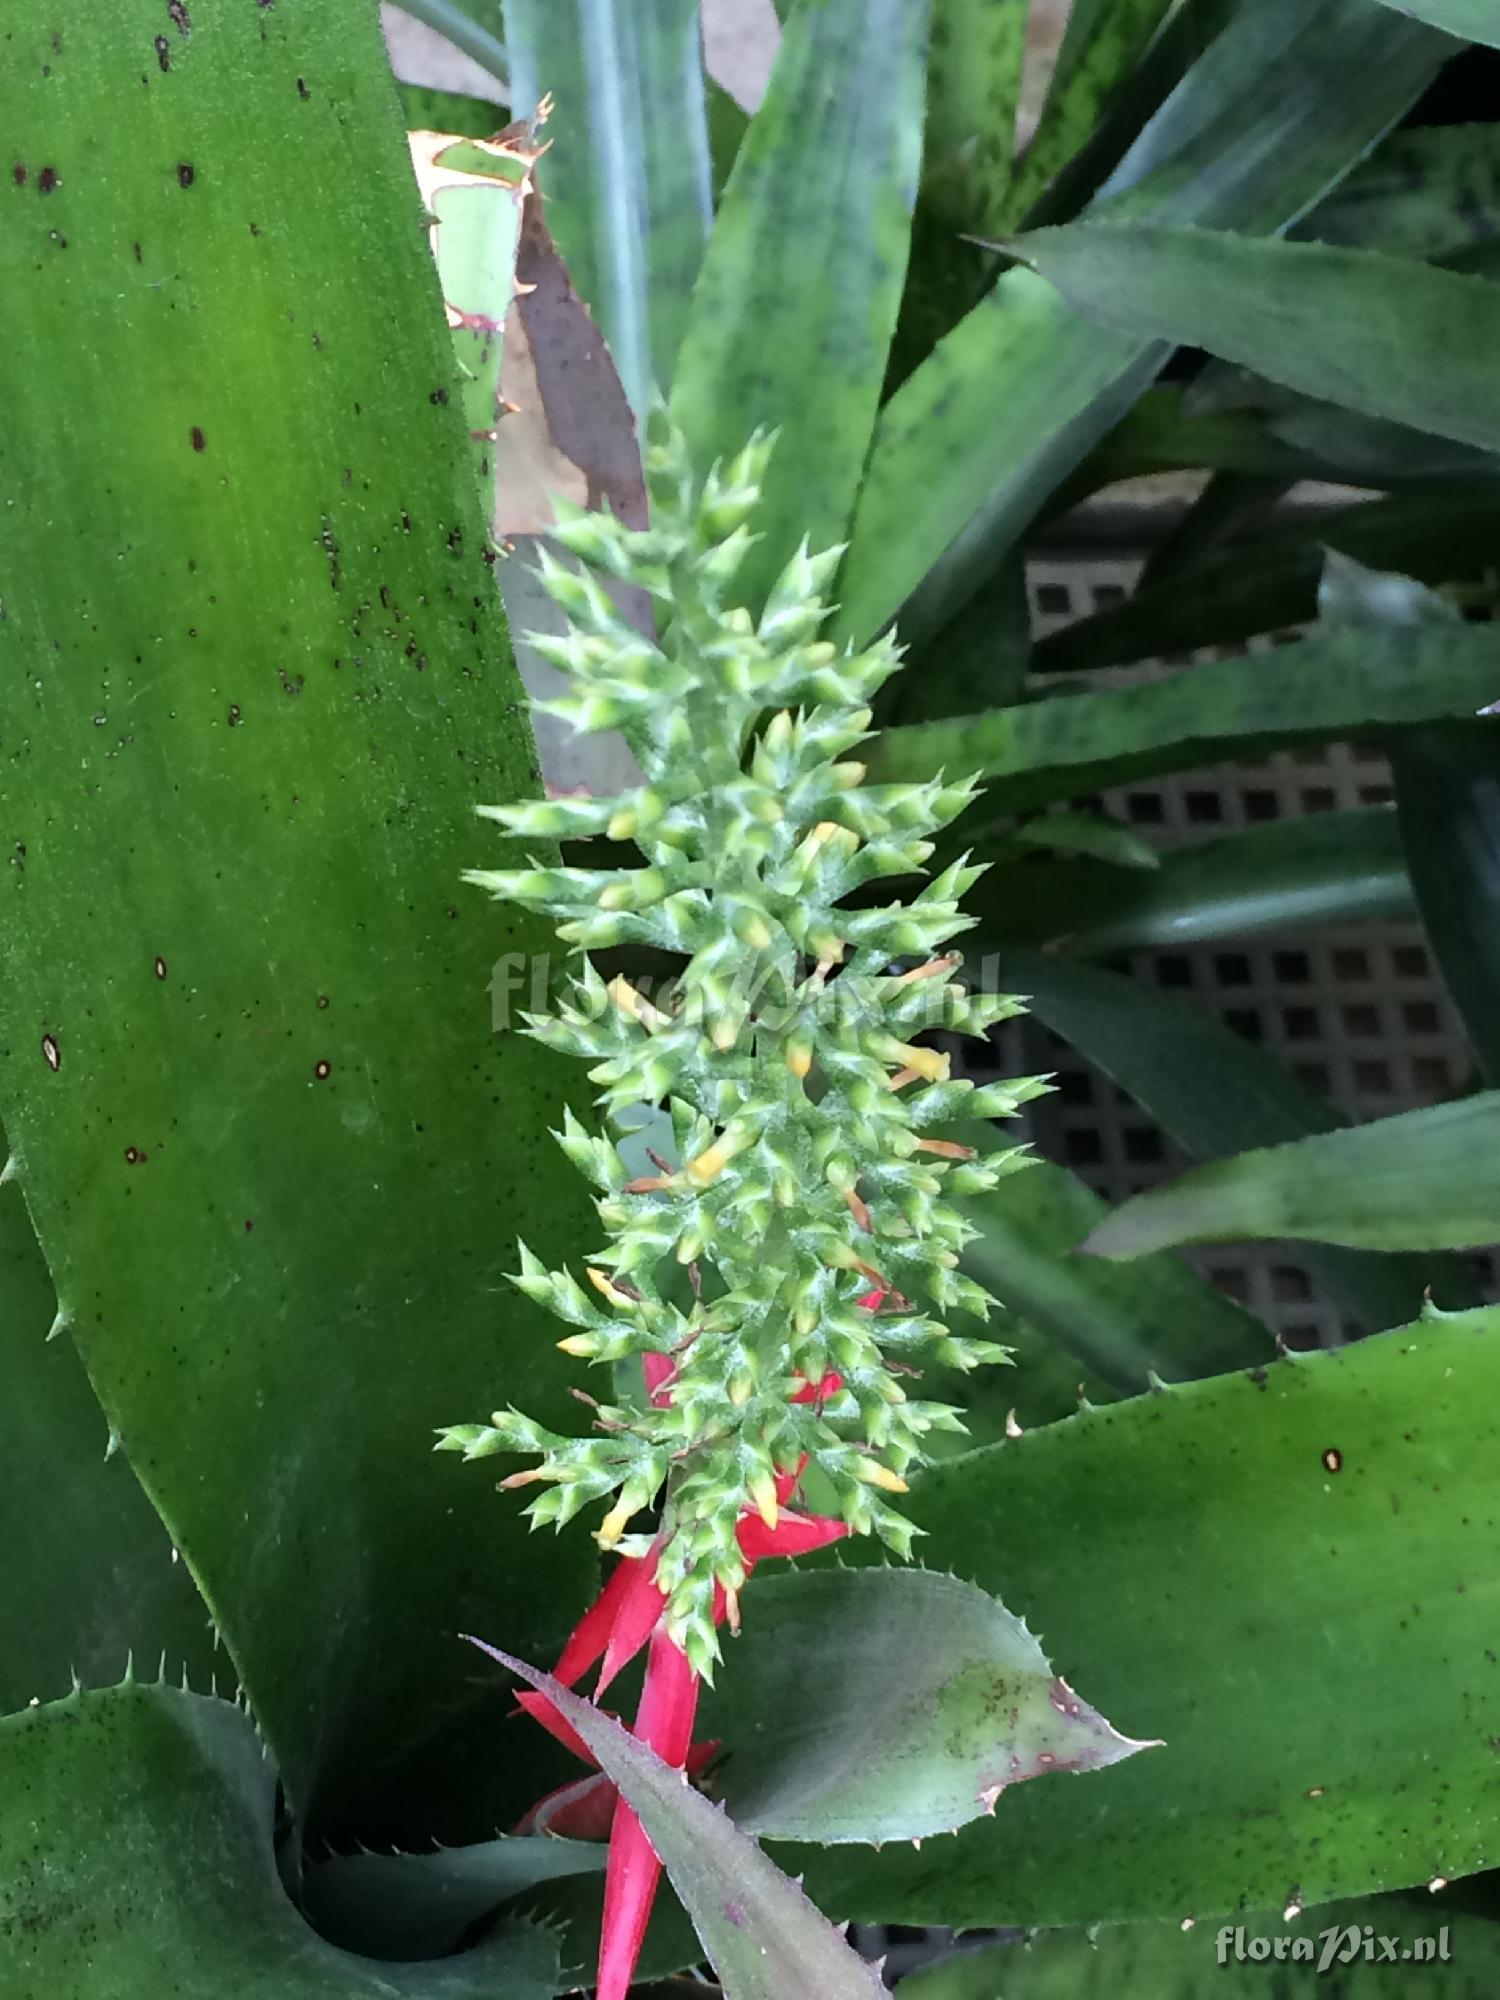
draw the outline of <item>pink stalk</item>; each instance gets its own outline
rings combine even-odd
[[[626,2000],[655,1898],[662,1865],[634,1812],[622,1798],[616,1803],[606,1875],[596,2000]],[[688,1757],[700,1682],[682,1650],[659,1628],[652,1638],[643,1693],[633,1733],[670,1764],[682,1767]]]

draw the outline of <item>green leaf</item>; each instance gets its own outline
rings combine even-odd
[[[866,461],[905,273],[920,154],[928,24],[927,0],[825,0],[793,12],[786,25],[766,96],[738,153],[696,289],[672,388],[671,410],[700,466],[735,455],[758,426],[781,430],[757,519],[761,538],[739,573],[738,587],[762,593],[805,536],[818,548],[843,539]]]
[[[1063,696],[887,732],[876,748],[871,764],[885,781],[927,777],[939,770],[974,772],[989,781],[985,802],[996,809],[1019,810],[1057,799],[1079,798],[1137,777],[1193,768],[1231,758],[1247,761],[1286,745],[1352,736],[1380,742],[1398,725],[1472,715],[1500,693],[1500,640],[1481,626],[1461,629],[1321,630],[1270,655],[1208,663],[1167,679],[1125,688]]]
[[[129,1683],[21,1713],[0,1723],[7,1782],[0,1797],[0,1847],[10,1859],[0,1881],[0,1987],[10,1995],[67,1995],[73,2000],[326,2000],[548,2000],[559,1988],[557,1938],[544,1929],[517,1923],[493,1932],[472,1952],[422,1965],[399,1965],[348,1954],[323,1941],[298,1914],[282,1886],[272,1842],[275,1778],[248,1719],[232,1705],[165,1687]]]
[[[997,702],[1018,701],[1025,696],[1032,646],[1025,565],[1018,553],[997,565],[992,575],[942,625],[937,641],[918,651],[906,669],[885,684],[881,726],[922,722],[968,712],[980,688]]]
[[[548,1835],[507,1837],[420,1854],[361,1853],[337,1856],[305,1873],[304,1903],[320,1934],[334,1943],[385,1959],[405,1961],[439,1956],[458,1949],[475,1924],[492,1915],[501,1905],[546,1883],[600,1873],[605,1865],[607,1846]]]
[[[1302,1239],[1377,1250],[1482,1248],[1500,1233],[1500,1093],[1490,1092],[1215,1162],[1132,1198],[1102,1221],[1081,1247],[1095,1256],[1123,1257],[1191,1242]]]
[[[1191,571],[1220,548],[1243,533],[1256,529],[1297,483],[1288,475],[1217,471],[1208,478],[1202,490],[1151,551],[1139,577],[1135,595]]]
[[[493,848],[471,811],[533,786],[532,754],[493,590],[444,315],[374,14],[364,4],[194,10],[189,35],[148,0],[18,25],[0,83],[0,112],[25,185],[9,179],[0,446],[6,765],[0,840],[28,864],[8,873],[0,984],[0,1105],[57,1295],[113,1429],[207,1599],[297,1808],[359,1811],[365,1839],[425,1837],[452,1767],[473,1787],[446,1795],[445,1838],[466,1809],[488,1833],[529,1784],[527,1750],[501,1745],[450,1631],[503,1600],[538,1651],[558,1641],[594,1573],[587,1549],[564,1544],[540,1574],[523,1522],[427,1453],[435,1428],[515,1397],[548,1421],[564,1409],[563,1370],[540,1315],[505,1282],[518,1232],[555,1262],[575,1248],[588,1211],[546,1137],[563,1101],[552,1060],[491,1022],[495,962],[547,950],[545,933],[467,899],[458,877]]]
[[[1500,1072],[1500,1047],[1495,1024],[1495,978],[1500,969],[1493,929],[1497,808],[1495,737],[1488,719],[1441,729],[1404,732],[1392,749],[1402,838],[1421,911],[1447,986],[1461,1014],[1472,1047],[1488,1080]],[[1330,564],[1320,593],[1325,616],[1348,618],[1363,626],[1424,623],[1451,631],[1458,616],[1455,606],[1407,576],[1378,573],[1344,561]]]
[[[502,27],[500,0],[419,0],[405,0],[404,11],[443,37],[493,77],[499,90],[510,90],[510,58],[498,35]]]
[[[1038,1159],[1024,1173],[1007,1176],[990,1194],[965,1203],[966,1216],[981,1232],[963,1252],[963,1268],[1002,1302],[1126,1396],[1145,1391],[1156,1380],[1175,1382],[1220,1373],[1267,1358],[1273,1347],[1269,1334],[1257,1319],[1195,1276],[1175,1257],[1161,1256],[1121,1269],[1072,1255],[1082,1238],[1109,1213],[1105,1203],[1066,1169]],[[1002,1390],[1022,1402],[1030,1385],[1024,1366],[1018,1366],[1012,1382],[1008,1370]]]
[[[923,163],[898,322],[893,334],[884,392],[888,396],[967,312],[994,279],[995,257],[971,239],[1003,232],[1026,45],[1028,0],[933,0],[929,41]]]
[[[1355,504],[1293,527],[1279,525],[1249,537],[1157,585],[1037,640],[1033,659],[1036,672],[1075,672],[1209,646],[1229,646],[1255,635],[1312,620],[1327,547],[1377,569],[1399,569],[1432,584],[1484,577],[1500,537],[1500,497],[1493,488],[1470,483],[1445,492],[1406,494]]]
[[[956,1578],[921,1569],[822,1572],[785,1578],[774,1599],[753,1605],[725,1675],[705,1711],[705,1729],[735,1746],[722,1769],[726,1807],[736,1825],[758,1835],[831,1844],[921,1838],[951,1831],[992,1810],[1001,1791],[1036,1777],[1099,1770],[1154,1746],[1122,1736],[1057,1676],[1034,1636],[993,1597]]]
[[[682,1771],[669,1766],[607,1715],[548,1676],[479,1641],[503,1665],[549,1699],[582,1738],[637,1815],[689,1913],[722,1984],[726,2000],[804,2000],[812,1992],[822,2000],[874,2000],[886,1991],[875,1970],[856,1955],[794,1884],[717,1808],[685,1782]]]
[[[1425,22],[1450,34],[1500,48],[1500,25],[1491,0],[1381,0],[1383,4],[1410,18]]]
[[[1170,10],[1170,0],[1076,0],[1069,11],[1065,33],[1037,129],[1021,163],[1007,213],[1018,222],[1061,168],[1080,151],[1098,127],[1104,108],[1131,73]]]
[[[422,200],[431,220],[429,236],[437,267],[457,363],[461,406],[483,491],[491,487],[498,431],[504,326],[516,295],[516,267],[522,229],[523,205],[530,196],[535,147],[527,138],[484,140],[416,132],[408,134],[412,163]]]
[[[530,116],[545,93],[556,100],[547,134],[552,144],[538,173],[551,228],[578,292],[594,312],[638,420],[670,382],[712,219],[710,149],[697,0],[660,0],[645,8],[603,0],[507,0],[506,19],[517,112]]]
[[[1098,813],[1061,810],[1030,819],[1018,826],[1013,837],[1023,845],[1051,851],[1092,856],[1116,867],[1152,871],[1160,866],[1158,850],[1127,826]]]
[[[1495,999],[1500,990],[1500,764],[1490,721],[1443,730],[1405,732],[1393,749],[1392,767],[1402,839],[1416,897],[1444,981],[1486,1081],[1500,1083],[1500,1028]]]
[[[995,232],[1011,181],[1013,143],[1026,43],[1028,0],[932,0],[922,196],[938,226],[984,234]]]
[[[1023,1786],[954,1840],[867,1857],[855,1850],[782,1849],[825,1909],[879,1922],[1032,1925],[1150,1917],[1196,1920],[1462,1876],[1491,1862],[1500,1833],[1491,1739],[1500,1732],[1490,1601],[1500,1579],[1500,1311],[1467,1314],[1095,1411],[934,1468],[915,1486],[908,1508],[928,1534],[922,1552],[1024,1610],[1064,1672],[1105,1708],[1164,1738],[1167,1747],[1080,1782]],[[746,1599],[747,1625],[764,1616],[786,1581],[758,1575]]]
[[[452,92],[397,81],[397,89],[404,121],[409,131],[421,130],[468,135],[475,138],[492,138],[507,124],[509,115],[505,105]]]
[[[946,613],[988,573],[1062,481],[1125,413],[1165,359],[1165,345],[1093,326],[1023,270],[1009,270],[882,409],[840,582],[840,632],[859,643],[899,613],[908,644],[926,639],[935,626],[923,595],[937,595]],[[1325,191],[1420,92],[1449,51],[1446,40],[1355,0],[1263,0],[1243,9],[1186,75],[1121,166],[1107,192],[1123,196],[1111,211],[1253,231],[1279,229]],[[1357,52],[1358,87],[1347,86]]]
[[[985,965],[985,980],[998,979],[1002,990],[1025,993],[1031,1012],[1097,1064],[1148,1113],[1183,1150],[1199,1160],[1215,1160],[1250,1147],[1270,1145],[1341,1127],[1339,1114],[1294,1079],[1270,1054],[1237,1036],[1205,1009],[1144,987],[1118,974],[1036,953],[1007,951]],[[1430,1282],[1443,1306],[1469,1305],[1476,1295],[1464,1270],[1444,1259],[1404,1259],[1329,1248],[1307,1252],[1307,1267],[1350,1316],[1370,1330],[1415,1317]]]
[[[902,1980],[902,2000],[1057,2000],[1198,2000],[1206,1990],[1226,2000],[1263,2000],[1286,1980],[1311,1981],[1327,1949],[1330,1985],[1344,2000],[1488,2000],[1500,1975],[1500,1928],[1487,1919],[1450,1913],[1443,1905],[1374,1898],[1324,1904],[1289,1916],[1281,1909],[1237,1915],[1229,1925],[1127,1924],[1086,1935],[1075,1932],[1042,1933],[1017,1943],[970,1950]],[[1390,1962],[1381,1946],[1391,1938],[1398,1956]]]
[[[1034,232],[1011,247],[1080,311],[1113,332],[1201,347],[1314,397],[1488,450],[1500,449],[1500,397],[1489,360],[1500,337],[1500,284],[1372,251],[1234,236],[1211,230],[1103,220]],[[1442,352],[1439,369],[1412,368],[1411,355]]]
[[[47,1337],[56,1312],[55,1292],[16,1182],[0,1179],[0,1365],[5,1385],[5,1432],[0,1448],[0,1531],[8,1548],[5,1591],[0,1597],[0,1713],[67,1693],[74,1675],[94,1684],[119,1677],[133,1651],[144,1667],[167,1655],[174,1672],[184,1667],[207,1682],[213,1663],[207,1613],[185,1568],[173,1559],[170,1541],[121,1453],[110,1454],[109,1429],[71,1340]]]
[[[1163,387],[1148,390],[1111,434],[1053,497],[1050,512],[1061,511],[1106,485],[1151,472],[1210,469],[1298,478],[1317,478],[1354,486],[1389,489],[1463,476],[1474,482],[1494,480],[1497,462],[1491,454],[1318,402],[1219,364],[1209,364],[1186,392]],[[1216,384],[1230,393],[1211,393]]]
[[[1298,227],[1297,234],[1330,244],[1377,247],[1390,255],[1430,258],[1492,239],[1500,225],[1500,133],[1493,124],[1428,126],[1394,131]]]
[[[1057,943],[1072,956],[1101,957],[1127,951],[1172,948],[1341,924],[1411,918],[1416,907],[1394,809],[1382,806],[1321,813],[1254,826],[1164,852],[1157,871],[1123,877],[1115,866],[1088,860],[994,870],[972,891],[967,904],[981,924],[975,958],[994,946]]]

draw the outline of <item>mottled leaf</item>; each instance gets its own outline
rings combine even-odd
[[[758,426],[781,431],[757,518],[761,538],[739,573],[737,587],[763,592],[805,535],[816,548],[843,540],[867,457],[906,268],[920,157],[928,23],[928,0],[820,0],[788,17],[765,99],[739,151],[696,288],[672,389],[671,408],[700,466],[735,455]]]
[[[937,622],[923,600],[935,596],[946,617],[990,572],[1051,494],[1120,418],[1158,371],[1173,333],[1146,340],[1089,324],[1022,270],[1011,269],[883,407],[840,582],[840,631],[859,642],[898,614],[908,641],[926,640]],[[1250,231],[1279,229],[1330,187],[1422,90],[1451,48],[1445,39],[1356,0],[1262,0],[1236,14],[1155,115],[1105,191],[1115,213]]]

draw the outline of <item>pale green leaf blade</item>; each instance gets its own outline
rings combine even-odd
[[[128,1683],[23,1712],[0,1723],[7,1781],[0,1795],[0,1846],[9,1864],[0,1876],[0,1989],[8,1995],[64,2000],[365,2000],[548,2000],[559,1989],[557,1937],[539,1926],[503,1925],[471,1952],[426,1963],[398,1964],[343,1952],[319,1937],[291,1904],[278,1872],[273,1844],[275,1777],[248,1718],[232,1705],[163,1686]]]
[[[734,455],[759,426],[781,431],[756,520],[762,538],[749,556],[736,586],[762,593],[805,535],[816,548],[843,540],[866,462],[905,274],[920,161],[928,20],[927,0],[824,0],[794,11],[786,24],[766,97],[740,149],[698,282],[672,388],[671,409],[700,467]]]
[[[1005,1177],[993,1192],[965,1203],[965,1215],[981,1232],[963,1251],[963,1266],[1005,1306],[1048,1335],[1083,1367],[1102,1376],[1117,1394],[1141,1394],[1155,1379],[1171,1383],[1221,1373],[1267,1359],[1273,1350],[1270,1334],[1257,1319],[1197,1277],[1180,1260],[1163,1255],[1120,1268],[1076,1257],[1075,1248],[1108,1212],[1105,1203],[1067,1169],[1039,1159],[1023,1173]],[[986,1399],[997,1394],[1024,1406],[1028,1384],[1024,1363],[1012,1371],[976,1378]]]
[[[550,225],[578,293],[595,314],[638,420],[670,381],[712,220],[709,130],[697,0],[656,0],[644,7],[607,0],[507,0],[506,23],[518,115],[531,115],[547,93],[555,102],[545,136],[552,142],[538,173]]]
[[[76,1],[16,29],[0,102],[16,162],[0,316],[11,361],[0,390],[3,723],[7,750],[0,837],[28,866],[7,872],[0,986],[0,1100],[38,1237],[107,1418],[207,1599],[297,1808],[367,1808],[363,1831],[422,1835],[447,1756],[496,1780],[477,1807],[486,1833],[506,1811],[505,1763],[525,1805],[527,1749],[502,1747],[447,1632],[507,1599],[539,1651],[559,1640],[593,1572],[587,1549],[563,1544],[539,1588],[524,1523],[428,1452],[436,1428],[515,1400],[561,1414],[564,1371],[539,1316],[505,1281],[518,1232],[555,1261],[573,1246],[588,1210],[545,1133],[561,1114],[561,1080],[550,1059],[493,1025],[488,987],[497,958],[546,950],[544,934],[466,898],[460,872],[486,855],[472,808],[531,789],[534,757],[496,603],[442,302],[376,21],[360,0],[307,9],[197,9],[182,31],[150,0],[98,10]]]
[[[689,1785],[682,1771],[669,1766],[606,1714],[553,1679],[483,1642],[476,1642],[509,1670],[547,1696],[584,1741],[634,1809],[683,1902],[718,1973],[726,2000],[804,2000],[812,1992],[822,2000],[872,2000],[886,1991],[874,1968],[858,1957],[800,1891],[725,1814]]]
[[[1424,22],[1449,34],[1500,48],[1500,22],[1492,0],[1382,0],[1382,4],[1407,17]]]
[[[956,1578],[918,1568],[821,1573],[787,1578],[763,1609],[749,1595],[745,1628],[705,1712],[705,1731],[734,1743],[720,1782],[734,1823],[759,1836],[837,1843],[919,1839],[948,1832],[994,1809],[1002,1791],[1031,1779],[1100,1770],[1156,1745],[1124,1737],[1056,1674],[1036,1637],[995,1598]],[[1149,1695],[1144,1689],[1134,1711],[1149,1722]]]
[[[1074,0],[1038,126],[1017,173],[1008,212],[1018,222],[1064,165],[1076,155],[1095,132],[1105,108],[1141,58],[1171,8],[1171,0]]]
[[[1491,1741],[1500,1731],[1490,1600],[1500,1577],[1500,1311],[1487,1309],[1107,1407],[950,1462],[925,1474],[906,1505],[927,1533],[922,1552],[1022,1609],[1063,1671],[1107,1710],[1147,1726],[1166,1747],[1080,1782],[1022,1786],[955,1839],[865,1857],[857,1850],[784,1849],[824,1908],[886,1923],[1046,1925],[1154,1917],[1204,1926],[1229,1914],[1454,1879],[1490,1864],[1500,1833]],[[746,1593],[747,1618],[786,1585],[770,1575]],[[1221,1975],[1211,1967],[1196,1990],[1209,1993]]]
[[[885,780],[925,777],[935,771],[974,772],[989,781],[985,801],[995,808],[1014,810],[1092,793],[1132,778],[1191,768],[1229,758],[1249,760],[1276,747],[1349,736],[1384,741],[1405,724],[1473,716],[1500,694],[1500,642],[1486,628],[1345,630],[1326,627],[1267,656],[1212,662],[1149,684],[1047,699],[888,732],[877,745],[872,765]]]
[[[1376,252],[1236,236],[1215,230],[1102,220],[1035,232],[1015,243],[1015,251],[1080,311],[1117,334],[1197,346],[1313,397],[1487,450],[1500,449],[1500,393],[1492,358],[1500,338],[1500,283]],[[1413,368],[1412,354],[1440,354],[1442,367]]]
[[[1389,806],[1372,806],[1270,822],[1169,850],[1156,871],[1122,877],[1117,868],[1089,860],[993,871],[972,891],[967,905],[980,919],[979,943],[969,955],[981,960],[987,947],[1055,943],[1074,957],[1104,957],[1127,951],[1169,949],[1327,926],[1412,918],[1416,905],[1395,811]]]
[[[523,204],[530,194],[536,148],[523,136],[472,139],[454,132],[409,131],[408,140],[417,186],[430,218],[429,241],[435,258],[456,357],[462,408],[480,479],[486,490],[493,471],[499,417],[504,326],[516,294],[516,263],[520,243]]]
[[[1500,1093],[1490,1092],[1207,1164],[1129,1200],[1099,1223],[1081,1247],[1096,1256],[1124,1257],[1192,1242],[1294,1239],[1385,1251],[1477,1248],[1500,1239]]]
[[[1184,1151],[1198,1160],[1215,1160],[1242,1149],[1276,1144],[1341,1127],[1340,1115],[1298,1081],[1269,1051],[1246,1042],[1207,1010],[1109,971],[1038,952],[1007,952],[986,965],[986,978],[999,980],[1000,990],[1024,993],[1031,1011],[1093,1061],[1140,1105]],[[1451,1259],[1384,1256],[1321,1246],[1306,1253],[1307,1268],[1356,1322],[1372,1330],[1401,1323],[1417,1314],[1429,1283],[1442,1307],[1470,1306],[1476,1297],[1469,1275]]]
[[[1491,241],[1500,227],[1500,128],[1482,123],[1396,130],[1298,225],[1296,234],[1334,245],[1375,247],[1393,255],[1432,258]]]
[[[1017,827],[1015,837],[1022,845],[1056,853],[1086,855],[1128,870],[1156,871],[1161,864],[1158,850],[1123,823],[1097,813],[1064,809],[1047,813],[1027,820]]]

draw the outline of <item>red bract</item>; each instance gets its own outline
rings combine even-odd
[[[565,1644],[554,1677],[571,1688],[599,1661],[596,1702],[619,1673],[649,1643],[647,1668],[633,1733],[669,1763],[696,1775],[716,1752],[717,1744],[691,1742],[699,1688],[698,1677],[662,1622],[665,1600],[656,1576],[661,1537],[643,1557],[624,1556]],[[549,1794],[527,1812],[517,1830],[609,1841],[596,2000],[626,2000],[659,1882],[661,1864],[636,1816],[608,1778],[599,1771]],[[844,1521],[787,1510],[806,1463],[804,1458],[794,1471],[775,1474],[776,1507],[771,1520],[748,1508],[738,1519],[736,1534],[747,1580],[756,1563],[770,1556],[804,1556],[841,1538],[849,1532]],[[518,1706],[588,1764],[596,1762],[578,1735],[543,1694],[529,1690],[518,1695]],[[669,1355],[644,1356],[646,1385],[654,1403],[665,1404],[675,1366]],[[804,1382],[790,1399],[797,1403],[823,1402],[840,1391],[843,1379],[831,1372],[816,1383]],[[715,1593],[714,1620],[720,1623],[732,1610],[722,1588]]]

